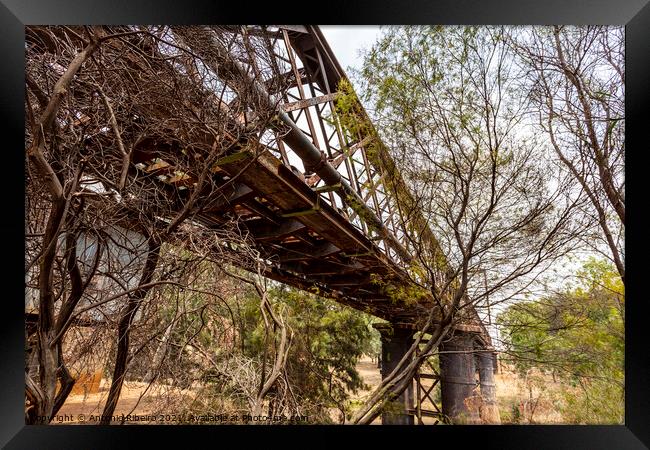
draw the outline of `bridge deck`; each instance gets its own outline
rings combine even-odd
[[[371,164],[366,153],[367,136],[352,136],[326,118],[334,111],[338,84],[345,76],[318,27],[286,27],[264,33],[272,35],[278,61],[289,67],[291,85],[281,102],[281,107],[302,136],[285,137],[271,144],[242,145],[237,152],[218,161],[212,179],[225,188],[223,201],[200,214],[199,221],[207,227],[218,228],[235,214],[248,232],[263,257],[273,263],[266,276],[305,290],[329,297],[347,305],[396,323],[412,325],[428,316],[427,304],[395,300],[387,291],[409,284],[404,257],[405,251],[395,236],[403,236],[394,213],[394,200],[382,181],[381,169]],[[327,163],[341,174],[341,182],[353,186],[354,191],[385,229],[379,231],[345,201],[345,193],[326,183],[317,171],[310,171],[307,163],[293,152],[304,138],[325,156]],[[173,172],[159,156],[159,143],[145,141],[135,149],[133,160],[148,174]],[[171,182],[191,187],[196,178],[188,168],[182,168],[188,178]]]
[[[376,137],[374,133],[352,132],[342,126],[335,115],[339,84],[346,77],[319,29],[315,26],[233,27],[243,41],[261,39],[258,48],[271,48],[273,56],[270,61],[255,61],[255,55],[221,55],[219,60],[210,60],[220,49],[205,50],[213,44],[208,31],[172,26],[174,34],[200,56],[204,64],[226,80],[231,72],[251,73],[261,98],[267,96],[269,105],[280,95],[278,116],[283,120],[282,129],[267,130],[274,139],[236,144],[236,150],[216,162],[212,175],[215,184],[223,187],[223,200],[202,211],[197,220],[207,228],[219,228],[235,215],[249,234],[262,256],[271,263],[266,276],[299,288],[333,298],[342,303],[393,322],[413,326],[427,317],[431,304],[426,298],[396,300],[389,292],[409,285],[408,266],[412,251],[399,214],[397,198],[408,208],[403,201],[408,190],[399,176],[395,179],[394,163],[385,151],[379,164],[366,148]],[[175,198],[190,195],[197,177],[191,167],[172,167],[160,156],[192,144],[179,137],[175,145],[145,138],[133,149],[131,173],[138,171],[145,175],[165,175],[166,182],[173,189]],[[417,214],[410,214],[410,226],[416,220],[419,233],[437,247],[424,218]],[[256,73],[257,65],[267,64],[267,74]],[[143,113],[164,115],[165,111],[148,111]],[[212,136],[206,136],[204,144],[210,147]],[[229,58],[234,62],[223,70]],[[271,91],[281,85],[286,89]]]

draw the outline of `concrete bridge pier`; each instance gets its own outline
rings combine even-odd
[[[440,344],[440,368],[442,413],[448,417],[454,424],[473,424],[480,423],[479,408],[481,400],[476,379],[476,369],[474,349],[475,334],[457,330],[451,339]]]
[[[380,332],[381,336],[382,349],[381,356],[381,371],[382,379],[389,375],[404,355],[408,350],[412,344],[414,332],[412,329],[397,327],[389,324],[375,324],[374,327]],[[395,425],[410,425],[414,424],[414,415],[408,412],[413,408],[414,401],[413,394],[413,385],[411,384],[400,396],[396,398],[382,414],[382,424]]]
[[[481,400],[480,415],[482,423],[491,424],[497,424],[501,423],[496,397],[495,381],[494,379],[496,354],[493,348],[488,348],[477,354],[478,368],[479,372]]]

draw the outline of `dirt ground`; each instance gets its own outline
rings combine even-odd
[[[182,391],[164,387],[164,392],[159,385],[147,389],[147,384],[138,382],[125,382],[114,414],[117,418],[122,415],[143,416],[155,416],[165,409],[160,406],[171,400],[172,396],[191,394],[191,391]],[[89,424],[98,422],[108,394],[108,380],[101,380],[99,392],[91,394],[76,393],[70,395],[58,414],[59,419],[52,422],[56,424]],[[365,356],[357,363],[357,369],[368,388],[351,394],[352,401],[356,401],[356,405],[360,406],[363,401],[381,381],[381,376],[376,362]],[[163,420],[137,420],[138,423],[164,423],[169,422],[168,417],[156,417]],[[381,418],[373,420],[373,424],[381,424]],[[134,417],[129,423],[136,422]]]
[[[554,424],[563,423],[562,418],[553,401],[554,393],[560,386],[549,377],[543,384],[543,390],[531,385],[530,380],[523,379],[506,367],[502,367],[495,376],[497,399],[503,423],[541,423]],[[157,385],[147,388],[147,384],[138,382],[125,382],[114,416],[119,418],[123,415],[133,415],[126,423],[173,423],[178,420],[166,415],[172,408],[164,406],[170,404],[180,396],[192,396],[193,392]],[[90,394],[71,394],[52,423],[57,424],[90,424],[98,422],[108,394],[108,380],[102,380],[98,393]],[[360,407],[364,401],[379,384],[382,378],[376,362],[365,356],[357,363],[357,369],[368,388],[351,394],[353,409]],[[371,424],[381,424],[381,418],[377,418]],[[425,423],[433,423],[433,419],[425,417]],[[166,416],[158,416],[162,410]],[[333,411],[333,419],[339,412]]]
[[[164,386],[156,386],[148,387],[148,384],[139,382],[125,382],[117,405],[114,414],[118,419],[119,424],[122,415],[126,416],[131,415],[125,419],[125,423],[164,423],[177,421],[172,417],[167,417],[167,413],[160,415],[161,411],[166,411],[165,405],[182,396],[191,394],[191,392]],[[95,424],[99,421],[108,393],[108,384],[106,379],[101,382],[99,392],[91,394],[71,394],[62,407],[53,423],[62,424]]]

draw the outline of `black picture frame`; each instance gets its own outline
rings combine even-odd
[[[3,0],[0,6],[2,117],[5,130],[2,155],[4,171],[0,184],[4,187],[0,228],[3,238],[3,298],[0,355],[3,365],[0,374],[0,444],[10,449],[25,448],[131,448],[142,445],[150,447],[178,442],[183,445],[205,440],[209,445],[249,445],[245,439],[309,446],[316,444],[336,445],[348,442],[351,435],[371,446],[371,441],[386,441],[387,433],[410,444],[415,436],[424,445],[439,446],[443,445],[464,446],[470,441],[479,448],[586,449],[638,449],[650,447],[650,360],[643,307],[647,300],[641,295],[644,244],[643,206],[648,203],[643,194],[643,156],[649,149],[643,113],[650,103],[650,0],[471,0],[412,0],[402,4],[385,0],[349,2],[338,0],[308,4],[304,2],[268,2],[264,4],[215,0],[186,1],[154,0],[85,1]],[[115,24],[119,23],[142,24],[263,23],[373,24],[605,24],[626,26],[626,182],[628,212],[626,227],[627,270],[626,343],[626,381],[625,426],[480,426],[412,427],[407,430],[399,427],[309,427],[187,426],[25,426],[24,421],[24,287],[23,280],[24,240],[24,158],[18,151],[24,140],[24,26],[34,24]],[[8,145],[7,136],[18,141]]]

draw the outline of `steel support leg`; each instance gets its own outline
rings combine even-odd
[[[441,391],[442,411],[453,423],[476,423],[480,422],[476,397],[476,373],[475,356],[472,352],[474,337],[471,333],[457,332],[452,339],[443,343],[440,347]]]
[[[414,332],[410,329],[393,327],[389,325],[381,326],[377,324],[374,328],[378,329],[381,335],[382,348],[381,359],[381,371],[382,379],[391,373],[401,359],[411,346]],[[414,416],[409,412],[413,407],[413,387],[412,382],[407,389],[398,397],[394,400],[391,404],[382,414],[382,424],[397,425],[410,425],[414,424]]]

